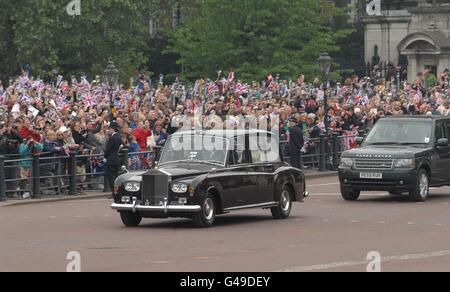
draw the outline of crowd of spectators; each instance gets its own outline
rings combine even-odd
[[[271,75],[261,82],[244,83],[235,79],[233,71],[228,77],[221,75],[215,80],[199,80],[192,86],[184,85],[177,80],[171,85],[165,85],[162,79],[155,85],[145,74],[132,81],[131,88],[126,89],[122,86],[113,92],[112,118],[119,124],[123,151],[130,153],[123,163],[132,170],[145,169],[152,165],[154,154],[140,152],[149,152],[162,147],[170,136],[181,127],[200,126],[207,128],[238,125],[248,116],[254,116],[258,120],[272,121],[277,119],[281,140],[289,140],[289,120],[294,118],[303,132],[305,143],[304,153],[308,152],[308,145],[322,134],[337,133],[341,135],[351,135],[371,128],[381,118],[388,115],[450,115],[450,99],[449,70],[444,70],[433,84],[426,84],[427,71],[420,73],[412,83],[394,79],[349,77],[340,83],[324,82],[317,78],[309,84],[301,74],[297,81],[276,79]],[[66,157],[74,151],[80,154],[99,154],[95,157],[80,159],[76,170],[80,173],[103,172],[103,160],[101,156],[107,141],[111,115],[110,98],[107,90],[98,77],[90,81],[86,78],[65,80],[61,77],[53,83],[45,82],[38,77],[34,78],[24,72],[18,77],[10,80],[8,84],[0,84],[0,155],[6,156],[6,176],[8,180],[23,179],[19,182],[8,182],[8,190],[18,190],[8,195],[27,198],[30,194],[24,190],[31,171],[31,158],[35,155],[46,157]],[[49,175],[55,174],[55,167],[50,166],[42,170]],[[199,119],[188,119],[197,115]],[[67,172],[67,165],[62,169]]]

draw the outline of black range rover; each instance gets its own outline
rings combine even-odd
[[[408,193],[411,201],[422,202],[427,200],[430,187],[438,187],[450,185],[450,147],[449,143],[450,131],[450,118],[425,116],[405,116],[403,117],[388,117],[378,121],[367,137],[358,141],[362,147],[344,152],[342,156],[342,162],[339,168],[339,177],[341,185],[341,194],[345,200],[353,201],[359,198],[361,191],[387,191],[393,195]]]

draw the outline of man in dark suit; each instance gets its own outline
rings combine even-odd
[[[290,139],[288,149],[291,160],[291,165],[296,168],[301,169],[302,169],[301,160],[301,156],[300,156],[302,148],[304,147],[304,140],[303,133],[299,126],[297,121],[294,117],[289,120],[290,124]]]
[[[114,190],[114,183],[119,174],[121,166],[121,161],[119,156],[121,143],[121,139],[119,131],[119,125],[115,122],[111,122],[110,127],[110,137],[107,143],[105,151],[107,179],[110,185],[112,190]]]

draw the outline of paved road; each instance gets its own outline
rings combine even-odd
[[[308,184],[313,196],[303,204],[296,204],[291,219],[284,221],[273,221],[268,210],[250,210],[219,217],[216,227],[207,230],[195,229],[189,220],[144,220],[141,227],[128,229],[123,227],[117,214],[109,209],[109,201],[101,199],[93,200],[26,205],[0,208],[0,271],[65,271],[67,262],[66,257],[69,251],[78,251],[81,255],[81,270],[86,271],[308,271],[366,271],[368,253],[375,250],[382,255],[382,271],[450,271],[450,188],[432,190],[433,194],[427,204],[410,203],[404,197],[392,197],[383,193],[372,193],[363,195],[359,202],[343,202],[338,193],[337,178],[309,179]]]

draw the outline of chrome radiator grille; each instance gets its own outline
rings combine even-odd
[[[158,172],[153,172],[143,176],[143,188],[142,192],[143,200],[142,200],[144,204],[148,203],[149,204],[155,206],[161,205],[168,196],[169,176]]]

